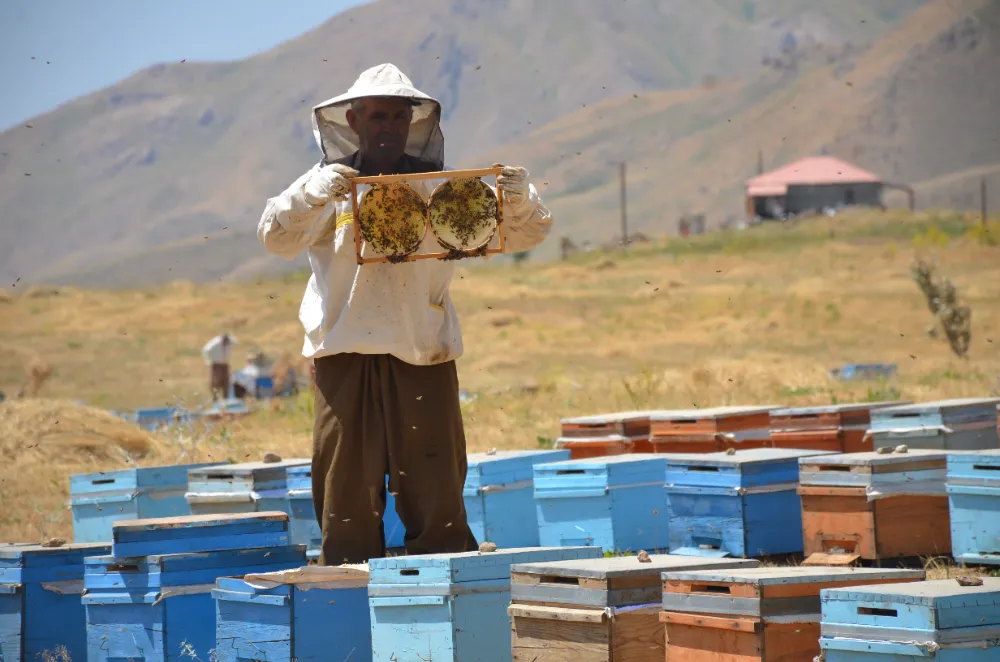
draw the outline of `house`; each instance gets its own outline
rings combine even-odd
[[[884,207],[881,196],[885,184],[877,175],[830,156],[814,156],[799,160],[749,179],[746,183],[746,202],[748,216],[766,219],[780,219],[800,213],[854,205]]]

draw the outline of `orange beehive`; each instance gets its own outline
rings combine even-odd
[[[666,662],[807,662],[820,654],[820,593],[822,589],[848,586],[923,581],[925,571],[875,568],[800,567],[766,567],[662,573],[663,609],[659,619],[665,626]]]
[[[904,453],[855,453],[800,459],[800,484],[798,490],[802,504],[803,541],[807,564],[850,563],[858,559],[875,560],[951,553],[951,536],[948,498],[945,485],[947,452],[912,448]]]
[[[775,406],[731,406],[718,408],[657,412],[652,415],[650,441],[654,453],[700,453],[715,452],[732,448],[741,449],[766,447],[770,445],[769,413]]]
[[[897,402],[880,402],[779,409],[770,412],[770,427],[771,443],[773,447],[818,450],[825,450],[846,453],[869,451],[873,450],[872,440],[867,434],[869,427],[871,411],[877,408],[907,403]]]
[[[650,452],[648,445],[650,430],[650,416],[655,412],[645,411],[630,411],[561,419],[561,437],[555,441],[555,447],[570,450],[572,460],[635,452]]]

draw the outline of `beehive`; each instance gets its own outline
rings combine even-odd
[[[1000,450],[948,454],[946,488],[948,494],[950,525],[953,557],[959,563],[1000,565]]]
[[[875,560],[902,557],[945,554],[952,550],[945,480],[947,453],[924,449],[914,449],[904,453],[860,453],[800,459],[800,488],[804,549],[807,564],[851,563],[858,559]]]
[[[651,411],[627,411],[561,419],[561,436],[555,443],[555,448],[563,448],[571,451],[571,459],[577,459],[633,452],[643,453],[652,451],[649,444],[651,417],[655,412]]]
[[[997,409],[998,399],[964,398],[883,408],[872,411],[871,432],[875,449],[888,446],[906,445],[912,448],[922,448],[944,450],[971,450],[994,449],[999,447]]]
[[[569,460],[570,451],[550,451],[497,451],[493,454],[477,453],[468,455],[468,470],[463,493],[469,526],[478,542],[490,541],[504,548],[539,546],[537,517],[533,491],[533,465],[549,462]]]
[[[534,466],[534,489],[540,544],[547,546],[583,545],[599,547],[606,551],[666,550],[669,544],[666,494],[664,490],[666,462],[665,456],[654,454],[629,454],[609,457],[575,460],[538,465]]]
[[[374,662],[406,662],[424,660],[439,662],[511,662],[511,621],[507,611],[510,600],[510,570],[515,563],[536,562],[599,557],[600,549],[593,547],[505,549],[490,553],[471,552],[371,559],[369,563],[370,581],[368,589]]]
[[[154,555],[207,552],[234,549],[242,549],[286,546],[290,544],[289,521],[287,514],[279,512],[264,512],[260,513],[233,513],[214,515],[196,515],[180,517],[122,521],[114,524],[111,554],[117,558],[136,557]]]
[[[936,662],[994,662],[1000,658],[1000,578],[986,577],[979,586],[963,586],[954,579],[947,579],[895,585],[870,585],[822,590],[821,646],[825,662],[912,662],[918,660],[932,660]]]
[[[282,571],[219,578],[212,593],[216,606],[216,646],[215,658],[217,662],[243,662],[249,660],[265,660],[269,662],[324,662],[328,660],[362,662],[371,661],[371,627],[367,601],[368,572],[366,565],[333,567],[309,566]]]
[[[112,538],[112,523],[121,520],[190,515],[190,509],[185,497],[189,469],[209,467],[214,464],[196,464],[153,467],[137,467],[116,471],[75,474],[70,479],[70,503],[73,521],[74,542],[110,542]]]
[[[799,458],[827,455],[826,451],[766,449],[737,450],[731,455],[724,452],[693,455],[668,455],[666,473],[671,553],[684,555],[749,557],[802,552],[801,507],[797,491],[799,475]]]
[[[217,578],[283,570],[306,564],[305,546],[283,546],[262,548],[143,556],[128,558],[105,556],[87,558],[83,600],[87,618],[87,662],[117,662],[130,659],[148,662],[166,662],[196,655],[199,659],[208,660],[216,646],[216,606],[211,594]]]
[[[635,556],[519,564],[512,567],[511,584],[512,649],[514,662],[581,659],[592,660],[664,660],[664,626],[658,620],[662,599],[661,573],[668,570],[716,569],[758,566],[757,560],[729,559],[706,559],[654,553],[643,563]]]
[[[872,410],[906,403],[896,402],[879,402],[779,409],[770,412],[771,446],[778,448],[790,448],[824,450],[845,453],[873,451],[871,437],[868,433]]]
[[[307,556],[310,560],[318,558],[322,543],[322,534],[316,514],[312,494],[312,465],[289,467],[287,471],[287,488],[290,534],[291,543],[307,545]]]
[[[819,640],[820,593],[821,589],[856,585],[920,581],[925,577],[922,570],[816,567],[766,567],[715,571],[663,572],[663,611],[659,617],[666,627],[666,661],[715,662],[722,660],[773,662],[807,662],[820,653]]]
[[[654,413],[651,417],[651,442],[654,452],[681,453],[698,453],[715,452],[731,448],[740,449],[767,447],[770,443],[769,413],[775,406],[730,406],[723,407]]]
[[[289,459],[271,463],[262,462],[216,465],[204,468],[193,469],[188,472],[188,489],[186,496],[192,514],[243,513],[268,510],[286,512],[288,508],[287,491],[287,470],[292,467],[308,466],[312,462],[307,459]]]
[[[88,543],[49,547],[33,544],[0,544],[0,659],[4,662],[26,662],[49,659],[86,660],[86,619],[80,596],[83,592],[84,558],[90,555],[107,554],[110,548],[107,544]]]

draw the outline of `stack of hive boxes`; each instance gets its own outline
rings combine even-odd
[[[772,447],[823,450],[844,453],[864,452],[874,450],[869,430],[872,410],[904,404],[900,402],[880,402],[779,409],[769,412]]]
[[[572,460],[635,452],[650,452],[649,445],[651,416],[657,412],[647,411],[630,411],[561,419],[561,437],[554,443],[555,448],[570,450]]]
[[[86,557],[84,581],[87,630],[87,659],[93,662],[114,662],[120,659],[139,659],[154,662],[178,659],[186,651],[206,660],[216,645],[216,606],[211,594],[217,579],[295,568],[306,564],[305,546],[289,544],[288,516],[283,512],[207,515],[119,522],[114,525],[111,555]]]
[[[996,398],[968,398],[947,400],[882,408],[872,411],[871,432],[875,449],[905,445],[911,448],[919,448],[943,450],[972,450],[995,449],[999,447],[997,406],[1000,401]]]
[[[699,453],[714,452],[732,448],[737,449],[760,448],[770,445],[769,412],[777,407],[771,406],[729,406],[714,408],[657,412],[652,415],[650,441],[653,451],[659,453]]]

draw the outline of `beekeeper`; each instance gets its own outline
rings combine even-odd
[[[203,346],[202,353],[205,363],[210,367],[210,390],[213,402],[219,399],[224,399],[228,397],[230,389],[230,368],[231,348],[236,342],[234,338],[226,332],[211,339]]]
[[[298,315],[305,329],[304,355],[315,362],[315,419],[313,437],[313,500],[322,531],[321,564],[359,563],[386,554],[382,525],[386,478],[406,533],[405,546],[409,555],[473,550],[478,545],[469,528],[462,493],[467,469],[466,446],[455,361],[463,351],[461,330],[448,289],[456,267],[452,261],[431,260],[357,265],[349,179],[354,176],[444,171],[441,103],[421,91],[393,64],[383,64],[364,71],[347,92],[313,108],[313,129],[323,160],[266,204],[257,235],[268,251],[291,260],[307,249],[312,271]],[[506,252],[527,251],[547,237],[553,219],[522,167],[504,167],[496,185],[502,197]],[[416,180],[409,184],[427,198],[430,184]],[[429,233],[420,251],[441,250]]]

